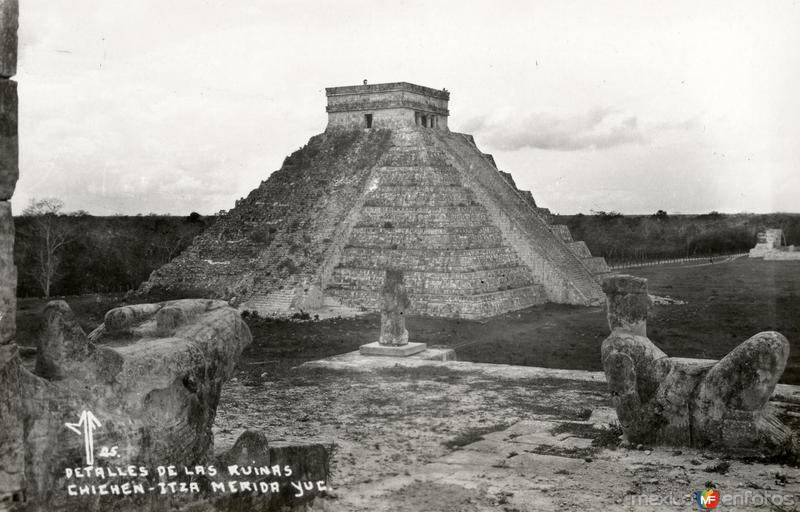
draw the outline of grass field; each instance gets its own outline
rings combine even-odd
[[[800,261],[765,261],[758,259],[740,258],[732,262],[701,266],[679,267],[666,266],[631,269],[629,273],[648,278],[651,293],[668,296],[686,301],[685,305],[655,307],[648,323],[649,336],[667,353],[674,356],[720,358],[744,340],[761,331],[774,330],[786,335],[791,345],[791,353],[782,382],[800,385]]]
[[[651,293],[686,301],[683,305],[654,306],[649,321],[649,337],[671,356],[720,358],[745,339],[763,330],[776,330],[788,337],[793,351],[781,382],[800,385],[800,262],[773,262],[743,258],[729,262],[698,266],[665,266],[630,269],[626,272],[649,279]],[[454,347],[460,360],[573,369],[600,370],[600,346],[608,331],[602,308],[588,308],[557,305],[544,305],[490,319],[483,322],[435,318],[409,317],[407,324],[411,339],[432,345]],[[280,374],[302,362],[357,349],[362,344],[376,340],[379,332],[379,315],[371,314],[356,318],[303,322],[248,319],[255,342],[245,350],[240,366],[250,375]],[[87,295],[67,298],[87,332],[102,321],[103,312],[117,303],[122,296]],[[43,306],[42,300],[26,299],[20,301],[18,316],[18,339],[21,344],[34,345],[39,312]]]

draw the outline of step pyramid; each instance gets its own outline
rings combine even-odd
[[[574,241],[566,225],[553,225],[548,209],[538,207],[531,192],[518,190],[511,175],[498,169],[493,158],[479,150],[472,136],[451,132],[447,126],[449,93],[406,83],[327,88],[329,124],[325,132],[310,139],[307,145],[286,158],[282,167],[220,218],[181,255],[152,274],[142,291],[167,291],[174,294],[201,294],[233,299],[244,308],[267,314],[290,314],[301,310],[310,312],[331,300],[349,307],[377,309],[386,268],[402,269],[411,303],[411,313],[446,317],[484,318],[546,302],[589,305],[603,302],[597,277],[609,271],[604,259],[593,257],[584,242]]]

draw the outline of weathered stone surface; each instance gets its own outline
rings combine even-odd
[[[606,296],[607,318],[610,330],[621,329],[642,336],[646,336],[646,329],[647,313],[650,303],[645,279],[627,275],[613,275],[603,279],[602,288]]]
[[[385,272],[385,280],[382,292],[381,325],[381,329],[379,342],[381,345],[400,346],[408,343],[408,332],[405,326],[405,312],[410,304],[403,281],[403,274],[400,270],[390,269]]]
[[[10,205],[7,201],[13,193],[18,175],[17,98],[16,83],[5,79],[16,74],[18,11],[18,0],[0,0],[0,509],[4,510],[10,506],[17,505],[25,499],[25,455],[22,394],[21,383],[24,372],[14,339],[15,335],[16,295],[17,276],[13,258],[14,228]]]
[[[311,501],[327,489],[330,475],[330,461],[334,448],[331,443],[311,442],[306,443],[270,442],[262,432],[245,431],[237,440],[234,446],[218,458],[218,466],[226,468],[233,465],[242,467],[257,466],[279,467],[282,471],[287,468],[291,470],[291,475],[271,476],[254,476],[250,478],[260,486],[262,483],[279,482],[280,491],[261,494],[241,493],[210,500],[208,508],[221,511],[294,510]],[[302,487],[302,494],[290,482],[311,484],[313,488]],[[221,474],[215,480],[224,483],[228,478]]]
[[[370,356],[407,357],[425,351],[428,345],[424,343],[407,343],[403,345],[385,345],[378,342],[362,345],[359,350],[361,355]]]
[[[404,82],[396,83],[372,84],[326,88],[326,94],[328,101],[327,109],[328,115],[328,130],[359,130],[365,128],[393,128],[423,126],[429,128],[447,130],[449,92],[433,89]],[[369,112],[369,124],[363,111]]]
[[[25,452],[23,442],[22,404],[20,394],[20,382],[21,364],[15,344],[0,345],[0,509],[8,502],[21,501],[24,487],[24,456]]]
[[[16,74],[17,52],[17,44],[18,40],[17,33],[18,28],[19,4],[18,0],[0,0],[0,77],[8,78]]]
[[[112,334],[119,334],[127,332],[133,329],[143,320],[155,314],[161,309],[160,304],[141,304],[133,306],[126,306],[112,309],[105,314],[103,326],[106,332]]]
[[[16,289],[17,273],[14,263],[13,247],[14,241],[14,229],[11,206],[8,202],[2,201],[0,205],[0,345],[12,342],[15,336]]]
[[[616,276],[603,282],[603,287],[608,294],[609,324],[613,332],[602,344],[602,362],[618,418],[628,440],[637,443],[652,443],[716,448],[739,455],[786,454],[800,457],[800,443],[790,430],[780,422],[766,405],[784,369],[789,353],[789,342],[778,332],[762,332],[745,341],[720,361],[680,358],[670,358],[644,335],[647,299],[646,281],[628,276]]]
[[[258,462],[258,465],[270,465],[269,450],[269,443],[267,438],[262,432],[252,431],[244,431],[237,439],[233,446],[219,458],[220,462],[226,466],[235,464],[245,466]]]
[[[480,151],[471,136],[449,132],[445,124],[447,95],[424,87],[396,83],[339,88],[329,98],[329,128],[285,160],[283,167],[224,215],[176,259],[153,273],[141,292],[181,294],[202,290],[209,296],[239,299],[241,308],[271,316],[290,316],[301,311],[311,314],[329,300],[351,308],[380,311],[383,280],[386,269],[402,269],[410,303],[407,312],[418,315],[481,319],[551,301],[572,304],[599,304],[604,298],[596,275],[609,271],[602,258],[592,258],[585,245],[574,241],[565,226],[553,228],[551,215],[498,170],[491,156]],[[414,106],[418,97],[427,97],[444,110],[438,123],[424,125]],[[382,106],[373,114],[373,128],[362,128],[367,112],[351,110],[359,105]]]
[[[281,485],[281,493],[268,493],[267,497],[261,496],[235,495],[216,500],[214,504],[216,510],[274,510],[283,507],[294,507],[312,500],[321,493],[316,487],[310,492],[303,492],[303,496],[296,496],[295,488],[287,482],[320,482],[327,484],[330,474],[330,459],[333,449],[331,444],[310,442],[306,443],[269,442],[264,433],[253,431],[245,431],[237,440],[233,447],[219,457],[218,464],[221,468],[236,465],[241,467],[258,466],[280,467],[282,471],[288,467],[291,471],[290,475],[254,477],[258,481],[278,481]],[[225,482],[225,477],[219,477],[218,481]]]
[[[0,79],[0,200],[9,200],[13,194],[18,177],[18,110],[17,87],[16,82],[10,80]]]
[[[43,313],[43,325],[38,340],[35,373],[47,379],[61,379],[64,375],[64,366],[69,360],[76,361],[84,361],[93,348],[89,343],[85,333],[79,325],[72,311],[66,302],[59,300],[48,303]]]
[[[766,405],[784,371],[789,354],[790,347],[786,338],[778,332],[761,332],[742,343],[711,368],[701,381],[696,391],[693,419],[701,442],[712,444],[720,442],[734,446],[744,442],[746,449],[751,434],[746,431],[753,429],[764,432],[764,436],[773,437],[776,433],[772,428],[760,429],[763,418],[759,413]],[[777,432],[778,439],[763,438],[758,440],[769,447],[782,443],[786,432]],[[743,428],[745,436],[732,433],[731,428]]]
[[[37,370],[56,379],[46,379],[19,369],[19,396],[22,404],[19,416],[24,426],[25,488],[29,500],[37,506],[60,507],[66,498],[64,468],[86,465],[81,437],[64,427],[65,422],[77,422],[82,410],[93,412],[101,424],[97,431],[98,444],[118,447],[118,456],[112,463],[117,466],[175,464],[201,464],[207,462],[212,441],[211,429],[222,384],[231,376],[241,351],[251,340],[249,330],[237,311],[221,301],[203,300],[184,300],[129,306],[108,312],[114,329],[100,328],[93,333],[94,344],[86,339],[65,303],[57,301],[48,305]],[[107,509],[112,502],[104,503],[95,496],[87,499],[69,497],[71,507],[81,506],[91,510]]]

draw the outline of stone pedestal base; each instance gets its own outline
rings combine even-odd
[[[397,346],[387,345],[383,345],[378,342],[375,342],[360,346],[360,354],[363,355],[384,356],[401,357],[406,357],[420,352],[426,350],[427,346],[425,343],[408,343],[404,345]]]

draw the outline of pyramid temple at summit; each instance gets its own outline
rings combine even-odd
[[[603,302],[598,276],[609,271],[603,258],[593,257],[584,242],[573,240],[566,225],[553,224],[549,210],[538,207],[531,193],[517,188],[510,174],[499,170],[492,156],[481,152],[472,136],[448,130],[449,92],[403,82],[326,88],[328,128],[285,159],[283,166],[218,220],[175,259],[153,273],[141,291],[222,297],[261,314],[280,315],[303,311],[310,313],[326,304],[377,310],[386,269],[402,269],[413,314],[468,318],[483,318],[547,302],[587,305]]]

